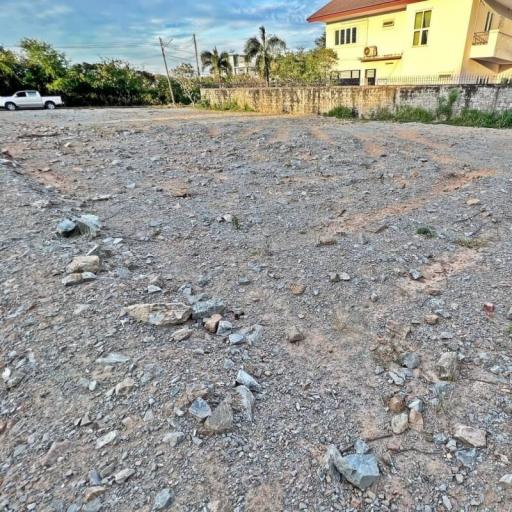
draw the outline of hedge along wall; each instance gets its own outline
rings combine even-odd
[[[276,114],[320,114],[328,112],[334,107],[343,106],[355,109],[361,116],[365,116],[379,109],[386,108],[392,110],[404,105],[436,110],[440,97],[446,97],[451,89],[457,88],[460,92],[460,97],[454,108],[455,114],[463,108],[469,108],[485,111],[499,111],[512,110],[512,87],[497,85],[462,85],[460,86],[392,86],[356,87],[289,87],[201,89],[201,98],[215,107],[235,103],[241,107],[247,107],[261,113]]]

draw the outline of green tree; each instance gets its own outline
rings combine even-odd
[[[279,79],[284,81],[289,80],[307,82],[316,82],[324,79],[328,77],[329,72],[337,61],[337,55],[332,49],[319,48],[307,51],[301,50],[285,54],[276,58],[273,65],[273,74]]]
[[[223,74],[228,75],[231,73],[231,66],[229,62],[229,56],[227,52],[223,52],[219,53],[216,47],[211,51],[206,51],[202,52],[201,57],[201,61],[204,69],[209,68],[211,72],[218,81]]]
[[[256,59],[256,65],[268,86],[270,81],[271,66],[276,57],[286,50],[286,43],[276,36],[267,36],[266,30],[264,26],[259,27],[259,37],[253,37],[247,40],[245,47],[245,53],[248,60]]]
[[[19,58],[15,53],[0,46],[0,95],[6,95],[11,94],[21,86],[20,76],[22,72],[22,66]]]
[[[50,83],[62,77],[66,74],[68,63],[63,53],[60,53],[47,43],[32,39],[26,38],[21,40],[22,58],[24,70],[22,79],[26,87],[34,88],[44,92],[48,89]]]
[[[324,29],[323,34],[316,39],[315,40],[315,46],[317,49],[322,48],[326,48],[326,30]]]

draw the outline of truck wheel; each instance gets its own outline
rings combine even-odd
[[[55,103],[51,101],[47,101],[45,104],[45,109],[47,109],[52,110],[56,108],[56,107]]]
[[[15,111],[17,107],[16,106],[14,103],[10,102],[9,102],[5,104],[5,109],[9,111]]]

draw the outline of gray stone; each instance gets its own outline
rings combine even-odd
[[[119,396],[129,394],[135,386],[135,382],[133,378],[127,377],[122,381],[118,383],[115,387],[115,394]]]
[[[459,424],[455,426],[454,433],[454,437],[458,440],[477,448],[482,448],[487,445],[486,440],[486,431],[481,429],[477,429],[472,427]]]
[[[261,385],[249,374],[243,370],[239,370],[235,381],[239,384],[246,386],[249,390],[254,391],[261,391]]]
[[[293,325],[288,328],[286,334],[288,343],[296,343],[304,340],[305,338],[304,334],[302,332],[297,326]]]
[[[108,364],[106,365],[115,364],[121,364],[130,361],[130,357],[117,353],[111,353],[107,355],[107,356],[96,359],[96,363],[101,364]]]
[[[499,481],[499,485],[504,488],[507,489],[511,489],[512,487],[512,474],[505,474]]]
[[[96,273],[100,270],[100,260],[98,256],[79,256],[74,258],[71,262],[66,268],[66,273],[70,274],[87,272]]]
[[[364,454],[369,453],[370,449],[366,442],[360,439],[357,439],[354,444],[354,448],[357,454]]]
[[[376,481],[380,475],[377,460],[374,455],[368,454],[353,454],[343,457],[337,457],[334,462],[337,469],[351,484],[362,490],[366,489]]]
[[[409,415],[406,411],[396,415],[392,417],[391,425],[393,433],[399,435],[406,431],[409,427]]]
[[[206,418],[205,425],[206,429],[211,432],[217,434],[229,431],[233,425],[233,415],[231,405],[225,400],[218,405],[207,419]]]
[[[57,233],[62,236],[64,237],[68,237],[72,235],[76,231],[77,227],[76,223],[69,219],[64,219],[57,224]]]
[[[77,228],[82,235],[88,235],[94,237],[98,235],[101,228],[101,223],[96,215],[89,214],[85,214],[74,220],[76,224]]]
[[[245,335],[239,332],[237,332],[229,335],[228,339],[230,345],[239,345],[245,343],[246,339],[245,340]]]
[[[418,354],[414,352],[408,352],[404,354],[403,354],[401,358],[401,361],[402,365],[409,369],[414,369],[419,367],[421,363],[421,356]]]
[[[208,300],[202,300],[194,303],[192,307],[192,318],[196,320],[205,318],[210,317],[215,314],[221,314],[225,311],[225,306],[223,302],[219,299],[212,299]]]
[[[468,467],[472,467],[476,462],[477,452],[475,448],[469,449],[461,449],[456,451],[456,457],[464,466]]]
[[[131,477],[136,472],[134,469],[130,468],[126,468],[118,472],[114,475],[114,479],[116,483],[123,483]]]
[[[176,303],[144,304],[136,304],[125,308],[124,311],[135,320],[157,326],[163,326],[183,324],[189,319],[192,313],[192,309],[186,304],[174,302]]]
[[[200,420],[203,420],[212,414],[211,408],[205,400],[201,398],[196,398],[192,403],[188,411],[195,417]]]
[[[67,287],[76,285],[92,281],[96,279],[96,275],[90,272],[84,272],[82,273],[75,273],[68,275],[61,280],[62,284]]]
[[[82,512],[98,512],[100,511],[102,507],[102,503],[100,498],[96,498],[96,499],[90,502],[85,504],[82,508]]]
[[[421,413],[423,411],[424,405],[423,407],[423,402],[419,399],[417,398],[413,400],[408,404],[408,408],[411,410],[414,410]]]
[[[230,334],[232,330],[233,327],[231,322],[220,320],[218,324],[216,332],[217,335],[222,336],[226,336]]]
[[[177,330],[171,336],[172,341],[177,342],[179,342],[187,340],[192,335],[194,331],[192,329],[186,328],[185,328]]]
[[[262,341],[263,337],[263,326],[259,325],[260,324],[256,324],[247,329],[247,332],[244,331],[247,341],[252,345],[258,344],[258,343]]]
[[[415,269],[411,269],[410,271],[409,269],[409,274],[412,280],[418,280],[422,279],[423,275],[420,270]]]
[[[244,410],[246,419],[252,422],[254,418],[254,410],[255,398],[253,394],[247,386],[241,385],[236,388],[240,396],[240,402]]]
[[[154,505],[153,510],[163,510],[169,508],[173,502],[174,496],[172,492],[169,488],[165,488],[159,491],[155,497]]]
[[[114,430],[97,439],[96,442],[96,449],[100,449],[102,448],[108,444],[112,443],[117,437],[118,432]]]
[[[458,356],[456,352],[444,352],[441,356],[437,362],[436,367],[438,374],[440,379],[445,380],[453,381],[456,379],[458,372]]]
[[[183,442],[185,438],[185,433],[184,433],[180,431],[175,431],[177,432],[172,432],[165,435],[163,439],[163,443],[167,443],[173,448],[177,446]]]

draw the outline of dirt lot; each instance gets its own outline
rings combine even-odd
[[[269,117],[186,110],[111,109],[0,113],[0,183],[1,215],[0,246],[0,511],[139,511],[162,510],[218,512],[375,511],[511,511],[512,458],[511,336],[512,312],[512,132],[436,126],[349,122],[313,117]],[[134,304],[165,303],[204,304],[207,297],[224,303],[225,335],[208,332],[200,318],[172,327],[135,321],[123,308]],[[356,440],[365,440],[381,476],[363,492],[324,464],[329,445],[335,445],[343,457],[353,453]],[[75,256],[99,256],[101,268],[80,284],[65,286],[66,268]],[[64,237],[56,233],[60,221],[95,214],[102,224],[99,234]],[[254,419],[235,382],[240,368],[253,376]],[[188,409],[204,405],[201,396],[215,413],[203,424]]]

